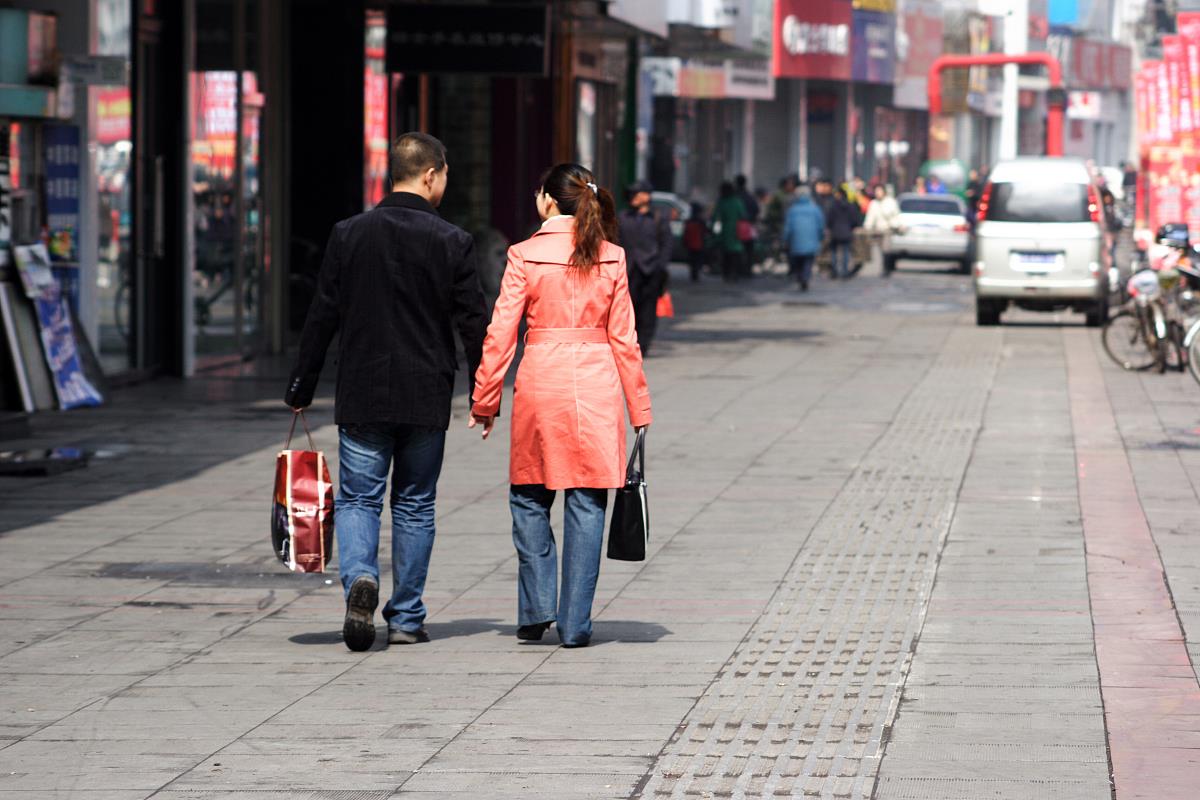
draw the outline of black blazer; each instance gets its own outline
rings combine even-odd
[[[426,200],[411,193],[395,192],[374,209],[338,223],[330,235],[316,290],[301,337],[299,355],[284,399],[292,408],[310,405],[330,341],[340,331],[335,416],[337,424],[372,423],[404,424],[447,429],[455,373],[458,366],[452,323],[457,328],[465,349],[471,390],[487,326],[486,309],[475,266],[472,236],[441,218]]]

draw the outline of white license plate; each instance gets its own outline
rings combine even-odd
[[[1034,274],[1044,274],[1062,269],[1064,260],[1061,253],[1025,252],[1013,252],[1011,258],[1012,268]]]

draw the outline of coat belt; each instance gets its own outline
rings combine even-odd
[[[563,343],[609,343],[608,334],[606,328],[530,328],[526,334],[525,341],[527,345]]]

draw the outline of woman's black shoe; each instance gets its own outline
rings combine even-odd
[[[544,622],[533,624],[520,626],[517,630],[517,638],[521,640],[532,641],[540,641],[546,631],[552,623],[550,622]]]

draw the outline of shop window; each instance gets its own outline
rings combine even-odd
[[[132,109],[130,87],[126,85],[99,87],[89,90],[94,122],[93,130],[97,224],[97,262],[95,275],[98,329],[96,345],[104,370],[110,374],[130,369],[133,339],[131,310],[135,291],[133,275],[131,174],[133,154],[131,115]],[[97,54],[130,58],[130,0],[95,0]]]

